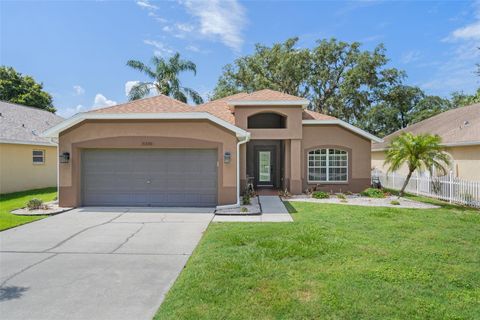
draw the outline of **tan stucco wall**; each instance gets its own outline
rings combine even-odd
[[[291,162],[300,161],[302,185],[304,190],[318,185],[317,189],[336,192],[347,192],[345,191],[357,192],[362,191],[370,185],[371,163],[371,141],[337,125],[307,125],[303,127],[303,135],[301,157],[292,157]],[[349,170],[348,168],[348,182],[334,183],[308,184],[307,155],[310,150],[316,148],[331,148],[345,149],[348,153]]]
[[[136,148],[140,149],[169,148],[202,148],[217,149],[219,166],[218,177],[218,205],[231,204],[236,202],[236,137],[234,133],[207,121],[87,121],[61,134],[59,141],[59,152],[69,152],[72,160],[67,164],[60,164],[60,189],[59,200],[61,206],[81,206],[81,184],[80,180],[81,174],[81,150],[87,148]],[[231,161],[227,165],[223,161],[223,154],[227,151],[231,153]],[[149,142],[146,147],[143,142]]]
[[[449,147],[445,148],[445,151],[450,154],[453,160],[451,164],[451,169],[454,175],[462,179],[477,181],[480,181],[480,144],[475,146],[465,146]],[[372,169],[378,169],[385,172],[389,169],[384,163],[385,155],[384,151],[372,151]],[[405,175],[408,173],[406,165],[396,172]]]
[[[19,144],[0,144],[0,194],[39,188],[52,187],[57,186],[57,152],[56,147],[50,146],[27,145]],[[32,155],[33,150],[45,150],[45,164],[33,164]]]
[[[235,109],[235,125],[250,132],[251,134],[251,139],[275,140],[284,139],[302,139],[302,106],[237,106]],[[280,114],[286,117],[286,128],[280,129],[248,129],[248,117],[255,114],[262,113],[268,113],[270,112]]]

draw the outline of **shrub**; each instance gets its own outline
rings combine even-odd
[[[340,193],[336,195],[338,199],[340,199],[345,200],[346,198],[346,196],[344,194]]]
[[[245,194],[243,197],[243,205],[250,205],[251,203],[251,199],[249,194]]]
[[[384,192],[382,190],[373,188],[368,188],[361,192],[362,197],[363,196],[374,198],[384,198],[385,196]]]
[[[318,199],[326,199],[330,197],[330,196],[327,192],[319,191],[315,191],[314,193],[313,191],[312,197]]]
[[[395,205],[400,205],[400,202],[397,200],[392,200],[390,203],[390,204]]]
[[[341,199],[340,202],[343,203],[348,203],[347,199]]]
[[[248,211],[249,210],[245,207],[241,207],[241,212],[243,213],[247,213]]]
[[[348,195],[353,195],[353,192],[349,191],[346,191],[345,194]]]
[[[42,206],[43,205],[43,201],[39,199],[33,198],[35,199],[32,199],[27,202],[27,206],[29,210],[33,210],[40,209]]]

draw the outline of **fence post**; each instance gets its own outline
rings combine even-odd
[[[419,179],[418,170],[416,173],[416,194],[418,197],[419,193]]]
[[[453,188],[452,175],[452,171],[450,171],[449,174],[449,203],[452,203],[453,195]]]

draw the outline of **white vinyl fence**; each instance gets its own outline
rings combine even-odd
[[[405,189],[406,192],[418,195],[422,195],[464,205],[480,208],[480,181],[470,181],[454,177],[451,173],[445,176],[437,177],[420,176],[414,173]],[[381,183],[382,187],[396,190],[400,190],[405,181],[406,176],[395,173],[384,173],[378,170],[372,170],[372,182],[378,179]]]

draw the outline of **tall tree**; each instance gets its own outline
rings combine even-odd
[[[15,70],[14,68],[5,66],[0,66],[0,100],[34,107],[54,113],[56,110],[53,105],[53,100],[50,94],[43,90],[43,83],[37,83],[31,76],[23,75]]]
[[[147,96],[151,90],[156,90],[157,93],[169,96],[186,103],[189,97],[197,104],[203,103],[203,100],[199,93],[190,88],[181,86],[179,78],[179,73],[186,71],[192,71],[196,76],[196,65],[191,61],[182,59],[178,52],[167,60],[155,55],[151,60],[152,67],[149,66],[138,60],[128,60],[127,65],[145,74],[152,81],[139,82],[130,89],[129,96],[129,100],[136,100]]]
[[[229,64],[225,66],[216,86],[213,93],[213,99],[221,98],[236,93],[243,91],[251,92],[257,90],[266,89],[266,88],[283,92],[294,95],[298,95],[302,96],[306,94],[305,85],[310,68],[309,61],[309,51],[305,49],[298,49],[295,47],[299,38],[291,38],[282,43],[274,44],[272,47],[256,44],[255,51],[252,55],[241,57],[235,60],[233,64]]]
[[[396,171],[405,164],[408,169],[408,174],[399,194],[401,197],[412,175],[415,170],[428,170],[431,174],[434,168],[445,174],[446,168],[450,163],[448,154],[444,152],[440,144],[442,139],[437,135],[425,134],[417,135],[407,132],[395,137],[391,142],[386,152],[386,163],[389,167],[388,172]]]
[[[266,88],[272,89],[295,95],[306,97],[312,101],[312,108],[317,111],[335,116],[355,124],[365,115],[365,111],[377,97],[377,92],[400,82],[403,73],[393,68],[385,68],[387,61],[384,48],[380,45],[371,52],[362,50],[358,42],[350,43],[342,42],[335,39],[318,41],[316,47],[310,50],[297,48],[298,38],[291,38],[282,43],[278,43],[270,47],[257,44],[253,54],[239,58],[233,64],[227,65],[214,90],[213,98],[220,98],[241,91],[249,92]]]

